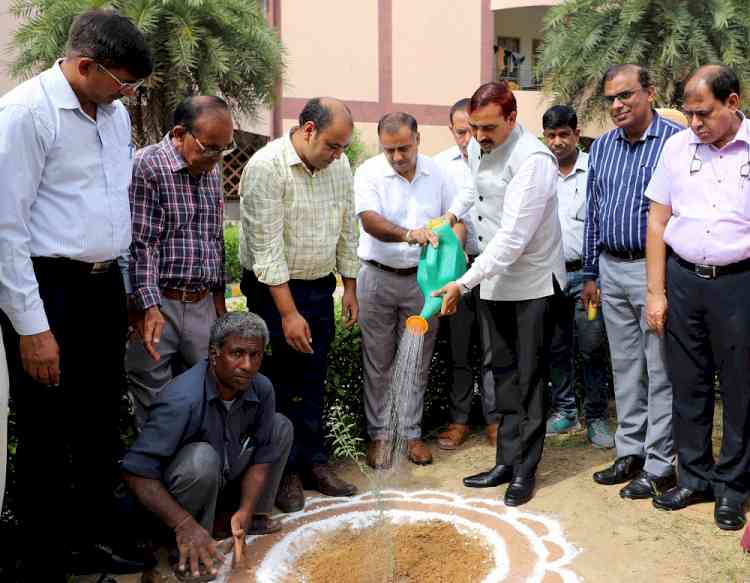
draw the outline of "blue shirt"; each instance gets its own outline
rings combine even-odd
[[[233,479],[239,476],[250,462],[255,464],[272,463],[281,457],[280,445],[271,442],[275,413],[275,400],[272,384],[268,378],[259,374],[254,377],[245,391],[237,396],[228,412],[217,391],[215,378],[204,359],[166,385],[150,408],[147,422],[122,461],[122,469],[129,473],[151,479],[162,479],[163,473],[183,446],[197,442],[207,442],[214,448],[224,463],[224,479]],[[252,450],[252,458],[242,455]]]
[[[645,245],[649,200],[644,195],[667,139],[684,128],[664,118],[654,112],[653,120],[639,141],[630,144],[621,128],[609,131],[594,141],[589,154],[589,166],[587,188],[587,208],[584,235],[583,272],[586,279],[595,279],[598,275],[598,258],[601,250],[626,251],[641,251],[645,249]]]
[[[77,97],[57,62],[54,66],[0,97],[0,172],[3,182],[0,198],[0,309],[6,313],[18,333],[24,335],[39,333],[49,328],[30,257],[63,257],[90,263],[114,259],[126,253],[131,239],[131,227],[128,188],[132,167],[131,125],[127,110],[119,101],[98,106],[95,121],[84,112]]]

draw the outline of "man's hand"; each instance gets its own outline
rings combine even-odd
[[[581,301],[586,308],[588,308],[590,304],[599,307],[600,299],[597,286],[596,281],[591,280],[584,283],[583,289],[581,295]]]
[[[304,317],[297,311],[287,316],[282,317],[282,326],[286,341],[291,347],[300,352],[309,354],[313,353],[311,332],[308,324]]]
[[[449,223],[452,227],[458,222],[458,218],[453,214],[449,212],[446,212],[443,216]]]
[[[437,235],[430,229],[424,228],[417,229],[408,230],[404,241],[411,245],[417,244],[421,246],[432,244],[433,247],[437,247],[439,242]]]
[[[358,319],[358,303],[356,295],[356,291],[345,289],[341,299],[343,324],[345,328],[350,328]]]
[[[213,301],[215,308],[217,318],[227,313],[226,301],[225,296],[223,292],[214,292],[213,295]]]
[[[646,298],[646,318],[647,324],[659,337],[663,336],[667,317],[668,308],[668,304],[665,292],[656,293],[648,291]]]
[[[25,372],[37,382],[49,386],[57,386],[60,382],[60,362],[58,345],[50,329],[40,333],[31,335],[21,335],[19,343],[22,362]]]
[[[176,541],[179,552],[178,570],[183,573],[189,563],[190,572],[196,577],[200,576],[200,568],[201,562],[212,575],[217,575],[218,569],[214,566],[221,563],[222,558],[217,548],[217,541],[198,523],[191,516],[175,528]]]
[[[248,523],[251,517],[251,513],[241,508],[232,515],[230,522],[233,537],[238,538],[245,536]]]
[[[137,322],[136,328],[143,340],[144,348],[154,361],[160,361],[160,355],[155,346],[159,343],[162,331],[165,321],[157,305],[153,306],[145,310],[140,330]]]
[[[441,308],[440,316],[451,315],[457,312],[456,311],[461,294],[461,290],[459,286],[456,282],[452,282],[432,293],[432,296],[443,296],[443,302]]]

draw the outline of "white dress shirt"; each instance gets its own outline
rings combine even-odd
[[[478,238],[481,252],[467,272],[457,282],[470,289],[481,283],[480,296],[484,300],[503,301],[518,301],[551,296],[554,292],[553,275],[562,289],[566,285],[566,280],[556,193],[557,162],[550,151],[532,134],[518,123],[506,141],[491,152],[482,154],[476,141],[469,144],[469,162],[474,178],[475,192],[463,189],[450,208],[450,212],[461,219],[472,207],[476,207]]]
[[[441,216],[446,212],[455,196],[453,183],[433,160],[423,155],[418,155],[415,177],[410,183],[392,168],[383,153],[366,161],[356,170],[354,181],[356,215],[360,216],[364,211],[374,211],[392,223],[409,230],[425,227],[429,220]],[[383,242],[370,235],[362,227],[359,240],[358,253],[361,260],[371,260],[396,268],[409,268],[418,265],[421,247],[405,243]]]
[[[456,145],[435,155],[433,159],[453,181],[456,193],[459,193],[465,186],[473,189],[473,178],[468,163],[464,158],[459,147]],[[466,239],[465,250],[467,254],[473,256],[479,254],[479,249],[475,225],[474,213],[473,209],[464,216],[463,221],[466,228]]]
[[[558,210],[562,232],[563,250],[566,262],[581,260],[582,256],[584,228],[586,213],[586,194],[588,170],[588,154],[579,151],[573,170],[566,176],[558,172],[557,190],[558,198]]]
[[[0,199],[0,307],[7,315],[18,333],[24,335],[39,333],[49,328],[30,257],[63,257],[86,262],[95,262],[114,259],[126,253],[131,240],[131,226],[128,190],[132,167],[131,127],[128,112],[119,101],[98,106],[96,121],[84,113],[58,62],[54,66],[20,85],[0,98],[0,174],[5,182]]]

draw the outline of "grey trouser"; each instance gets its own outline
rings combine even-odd
[[[4,348],[2,334],[0,334],[0,513],[2,512],[6,475],[7,435],[7,426],[9,411],[8,405],[9,389],[9,381],[5,350]]]
[[[672,473],[675,460],[672,432],[672,388],[665,368],[665,341],[648,328],[645,318],[646,275],[645,260],[627,261],[616,258],[604,252],[600,255],[599,265],[603,315],[610,345],[618,423],[615,439],[617,456],[636,455],[645,457],[645,470],[657,477]]]
[[[223,463],[218,452],[208,442],[196,442],[185,445],[178,453],[164,474],[164,485],[181,507],[191,514],[208,532],[212,532],[217,506],[220,496],[231,489],[222,476]],[[260,495],[253,510],[253,514],[271,514],[279,484],[293,440],[293,430],[291,422],[279,413],[275,413],[271,441],[281,452],[279,459],[272,463],[267,483],[265,489]],[[230,491],[238,492],[236,487]]]
[[[382,270],[363,261],[357,279],[357,296],[359,307],[359,324],[362,332],[365,409],[368,433],[372,439],[386,439],[386,409],[388,392],[391,388],[392,367],[408,316],[420,313],[424,303],[424,297],[416,282],[416,275],[400,275]],[[403,424],[406,439],[420,438],[425,390],[438,327],[438,318],[432,318],[429,322],[429,329],[424,339],[423,356],[420,365],[421,382],[417,383],[416,393],[406,400],[407,408],[403,413]]]
[[[128,388],[133,399],[137,426],[142,427],[148,415],[148,409],[163,387],[176,375],[189,368],[208,355],[210,327],[217,318],[212,294],[210,293],[199,302],[187,303],[162,297],[160,309],[165,321],[160,340],[156,347],[160,355],[160,361],[153,360],[145,350],[141,338],[134,334],[128,343],[125,365],[128,378]]]

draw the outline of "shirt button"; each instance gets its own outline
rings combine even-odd
[[[481,241],[483,240],[483,237],[482,236],[478,236],[478,240]]]
[[[479,221],[482,221],[482,216],[479,216],[477,217]]]
[[[723,180],[719,178],[718,181],[718,183],[721,183],[722,181]]]
[[[482,196],[480,196],[478,197],[479,201],[483,201],[484,199],[484,197]]]

